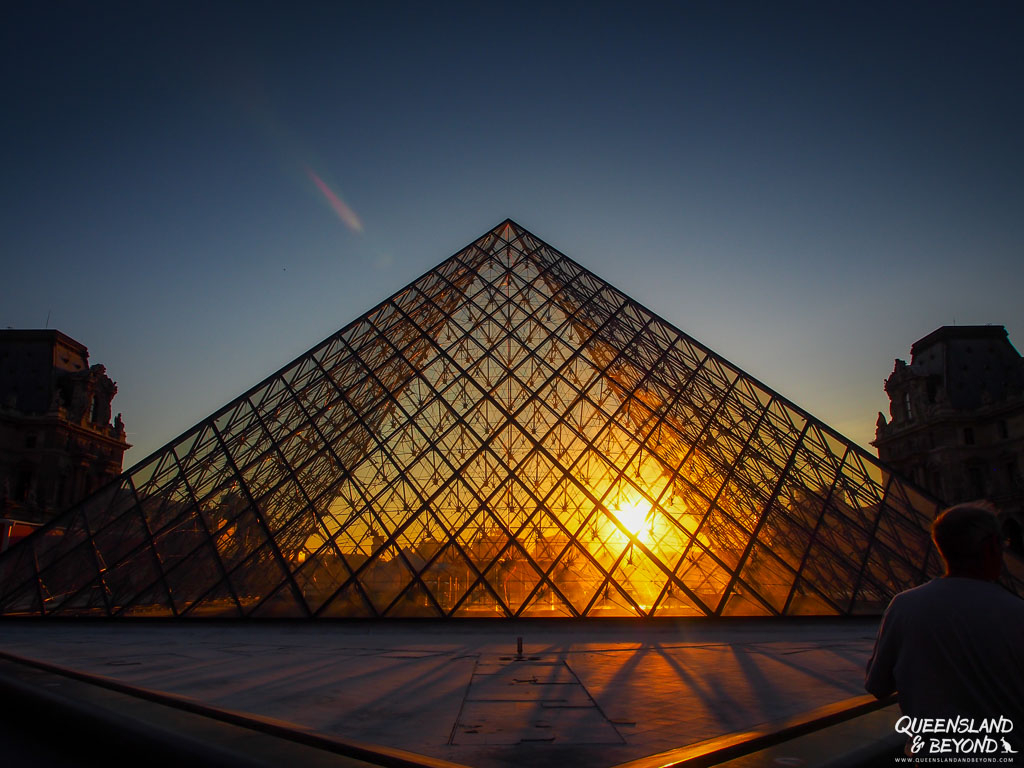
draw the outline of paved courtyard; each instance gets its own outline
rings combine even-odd
[[[827,704],[863,694],[863,671],[871,650],[877,620],[780,620],[682,621],[661,623],[580,621],[408,621],[305,623],[0,622],[0,650],[233,709],[279,719],[332,735],[394,747],[481,768],[517,765],[608,766],[797,715]],[[523,657],[516,655],[518,636],[523,638]]]

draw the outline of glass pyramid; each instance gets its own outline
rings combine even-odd
[[[892,595],[939,572],[927,531],[937,503],[889,473],[870,455],[520,227],[508,220],[339,331],[0,557],[0,614],[237,617],[707,616],[880,613]]]

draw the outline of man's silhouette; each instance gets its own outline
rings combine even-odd
[[[1024,730],[1024,601],[997,583],[1003,566],[1002,537],[995,511],[985,503],[971,503],[946,509],[933,523],[932,538],[946,565],[946,575],[895,596],[885,612],[864,682],[868,692],[880,698],[898,691],[902,713],[917,718],[1010,718],[1014,729],[1003,735],[1019,750]],[[959,739],[970,734],[955,734]]]

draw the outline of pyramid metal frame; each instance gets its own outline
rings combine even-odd
[[[868,453],[508,219],[164,447],[0,557],[0,614],[132,616],[703,616],[879,613],[895,593],[937,574],[939,564],[927,532],[938,502],[892,474]],[[1021,594],[1022,575],[1015,565],[1008,582]]]

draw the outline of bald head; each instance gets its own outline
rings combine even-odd
[[[964,576],[997,582],[1002,570],[1002,537],[1000,525],[994,507],[985,502],[971,502],[946,509],[934,521],[932,527],[932,539],[946,563],[946,576]]]

